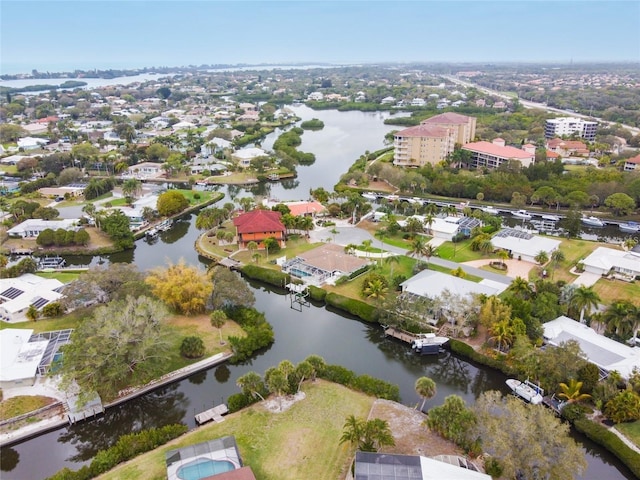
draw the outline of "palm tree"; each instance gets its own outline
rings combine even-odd
[[[424,224],[427,226],[429,234],[433,235],[432,229],[432,225],[434,222],[434,215],[428,212],[425,216]]]
[[[591,308],[596,308],[600,299],[599,295],[590,287],[582,286],[578,286],[573,292],[569,302],[569,308],[575,311],[580,311],[580,323],[584,323],[584,317],[585,311],[590,312]]]
[[[262,396],[260,392],[265,390],[265,386],[261,376],[257,372],[250,371],[243,375],[237,379],[236,384],[243,392],[245,395],[252,396],[257,396],[264,401],[264,397]]]
[[[539,265],[543,265],[549,261],[549,258],[547,252],[543,250],[540,250],[534,258],[534,259]]]
[[[415,388],[417,394],[423,399],[420,411],[423,411],[426,400],[431,398],[435,395],[437,391],[435,382],[431,378],[423,376],[416,380],[414,388]]]
[[[412,242],[410,250],[410,255],[417,257],[425,254],[425,239],[421,236],[416,236]]]
[[[288,381],[286,375],[281,369],[277,369],[268,376],[267,383],[268,388],[271,393],[275,394],[279,401],[280,410],[282,410],[282,397],[288,386]]]
[[[353,446],[359,446],[360,440],[362,436],[363,426],[363,422],[352,414],[347,417],[343,426],[343,432],[339,442],[340,444],[348,442]]]
[[[526,299],[530,298],[533,292],[529,283],[526,279],[518,276],[513,280],[511,284],[508,288],[514,295],[520,298]]]
[[[399,256],[395,255],[391,255],[393,256],[390,256],[385,259],[385,263],[389,264],[390,268],[390,273],[389,277],[393,280],[393,264],[399,264],[400,262]]]
[[[221,310],[215,310],[210,314],[210,319],[211,325],[219,330],[220,344],[223,345],[224,343],[221,330],[227,320],[226,314]]]
[[[551,260],[553,263],[552,277],[551,277],[553,280],[553,275],[559,264],[564,261],[566,257],[562,251],[558,249],[559,250],[554,250],[551,255]]]
[[[384,446],[393,446],[396,444],[389,425],[387,421],[377,418],[365,421],[363,431],[363,437],[360,446],[360,450],[367,452],[377,452]]]
[[[591,395],[584,393],[580,392],[583,382],[577,381],[575,379],[571,378],[568,385],[564,383],[559,384],[561,391],[557,396],[564,399],[569,403],[577,403],[587,399],[591,398]]]
[[[509,258],[509,254],[506,250],[502,249],[500,249],[497,253],[497,255],[500,259],[503,266],[504,267],[506,267],[505,260]]]
[[[427,243],[424,248],[424,255],[427,259],[427,269],[429,265],[430,258],[435,255],[436,251],[435,247],[429,243]]]
[[[626,338],[627,336],[636,337],[640,326],[640,308],[636,306],[629,301],[625,300],[616,300],[604,312],[602,318],[607,327],[608,331],[614,333],[622,338]]]
[[[368,285],[364,288],[363,293],[369,298],[373,299],[377,302],[384,300],[388,291],[388,288],[385,284],[381,278],[375,278],[368,282]]]
[[[492,336],[488,339],[495,342],[498,346],[498,350],[503,351],[503,344],[505,349],[511,345],[514,339],[514,335],[513,328],[510,323],[508,319],[504,319],[493,324],[489,330],[489,332]]]

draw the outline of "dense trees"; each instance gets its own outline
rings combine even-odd
[[[159,371],[162,365],[168,358],[171,344],[168,340],[168,332],[163,322],[167,312],[159,302],[143,296],[138,298],[128,297],[124,300],[112,302],[95,310],[93,316],[84,320],[73,332],[70,343],[63,347],[64,361],[62,365],[63,384],[68,387],[74,380],[80,386],[83,397],[87,398],[95,391],[105,400],[113,398],[122,387],[132,384],[141,384],[152,379]]]
[[[100,227],[111,239],[114,243],[114,246],[119,249],[126,249],[133,248],[134,244],[134,237],[130,227],[130,222],[128,217],[120,210],[112,210],[108,215],[101,217],[100,223]]]
[[[249,307],[253,305],[255,301],[255,297],[252,291],[240,275],[227,268],[221,266],[217,266],[212,269],[210,273],[213,289],[211,297],[211,305],[213,309],[235,308],[240,306]]]

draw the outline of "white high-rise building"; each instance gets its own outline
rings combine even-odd
[[[594,141],[595,139],[598,123],[594,121],[589,121],[574,117],[563,117],[546,120],[545,129],[545,137],[549,139],[557,137],[568,136],[576,133],[582,138],[588,141]]]

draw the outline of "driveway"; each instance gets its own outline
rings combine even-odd
[[[536,265],[528,262],[512,259],[508,259],[503,262],[507,265],[507,271],[505,276],[512,278],[520,277],[525,279],[529,279],[529,273]],[[484,259],[462,263],[466,265],[478,268],[487,265],[492,261],[496,261],[496,259]]]
[[[595,284],[598,280],[602,278],[599,274],[587,272],[583,272],[573,281],[573,285],[589,287]]]

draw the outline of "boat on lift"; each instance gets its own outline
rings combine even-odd
[[[587,217],[585,216],[581,218],[581,222],[584,224],[588,226],[597,227],[604,227],[604,222],[600,219],[599,218],[594,216],[591,216]]]
[[[438,354],[444,344],[448,342],[449,338],[447,337],[438,336],[434,333],[420,333],[413,341],[411,347],[415,352],[421,354],[421,355]]]
[[[619,230],[625,233],[636,233],[640,232],[640,223],[631,221],[628,222],[619,224]]]
[[[535,405],[543,403],[544,390],[540,386],[526,380],[524,382],[516,379],[507,379],[506,383],[515,395],[528,402]]]
[[[488,206],[481,208],[481,211],[485,213],[496,215],[499,213],[499,210],[492,206]]]
[[[549,221],[556,222],[560,221],[560,217],[556,215],[552,215],[546,214],[541,216],[542,219],[545,220]]]
[[[515,217],[528,220],[532,218],[532,215],[525,210],[519,210],[512,212],[512,214]]]
[[[378,196],[375,193],[371,192],[366,192],[361,194],[362,197],[368,200],[373,201],[377,200]]]

